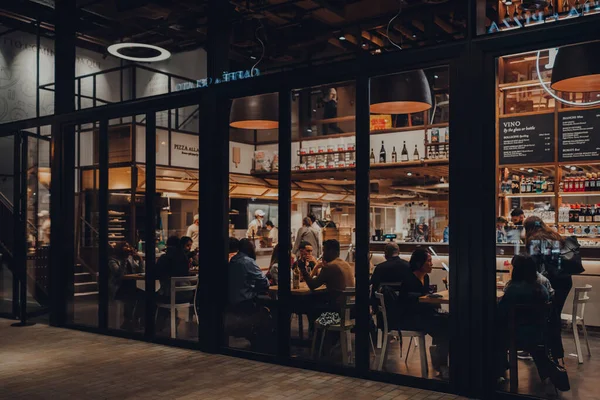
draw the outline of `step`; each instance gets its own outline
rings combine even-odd
[[[81,272],[79,273],[74,273],[74,282],[77,283],[91,282],[95,282],[95,278],[91,273],[87,272]]]
[[[74,296],[77,297],[91,297],[96,296],[100,293],[97,291],[91,291],[89,292],[85,292],[75,293]]]
[[[76,294],[93,291],[93,290],[97,290],[98,286],[96,282],[81,282],[79,283],[74,283],[75,294]]]

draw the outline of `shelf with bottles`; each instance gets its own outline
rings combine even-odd
[[[501,193],[500,192],[499,197],[504,198],[536,198],[544,198],[555,197],[555,193],[553,192],[544,192],[540,193],[518,193],[514,194],[510,193],[504,194],[506,193]]]
[[[355,153],[355,152],[354,148],[350,150],[336,150],[318,151],[315,153],[309,153],[298,151],[297,152],[297,156],[302,158],[307,157],[312,157],[322,155],[320,156],[327,155],[344,154],[351,153]]]

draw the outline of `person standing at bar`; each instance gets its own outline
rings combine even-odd
[[[263,221],[265,216],[265,212],[261,209],[255,210],[254,219],[250,223],[248,227],[247,234],[247,239],[254,239],[258,237],[260,231],[263,227]]]
[[[269,221],[266,222],[266,228],[269,232],[269,239],[271,239],[271,243],[274,247],[277,244],[278,240],[278,228],[274,226],[273,222],[269,220]]]
[[[319,233],[311,226],[312,222],[309,217],[305,217],[302,222],[302,226],[297,232],[295,244],[292,250],[292,254],[296,254],[298,258],[301,256],[299,252],[300,248],[300,244],[304,241],[308,242],[312,247],[313,251],[317,258],[319,258],[321,254],[321,244],[319,240]]]
[[[193,224],[188,227],[186,236],[191,238],[192,240],[192,246],[191,251],[196,251],[199,247],[199,216],[197,213],[194,217],[194,219]]]

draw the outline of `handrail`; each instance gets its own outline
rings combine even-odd
[[[82,217],[79,217],[82,222],[91,229],[93,233],[95,233],[99,238],[99,231],[96,229],[88,222]]]
[[[14,213],[14,207],[11,201],[1,192],[0,193],[0,202],[2,202],[10,211]]]

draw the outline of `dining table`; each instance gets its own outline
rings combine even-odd
[[[311,290],[305,282],[300,282],[298,289],[291,288],[291,296],[305,296],[323,292],[327,290],[326,286],[323,285],[318,288]],[[278,291],[278,285],[273,285],[269,287],[269,294],[273,296],[273,295],[277,295]]]
[[[444,290],[435,293],[431,295],[426,295],[419,297],[419,303],[435,304],[439,305],[444,304],[450,304],[449,290]],[[504,292],[501,290],[496,290],[497,300],[499,300],[504,296]]]

